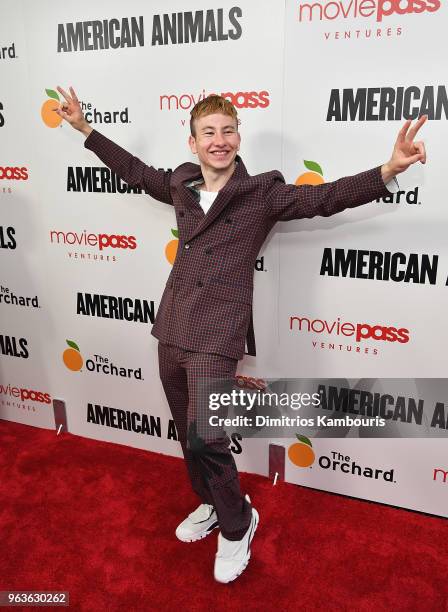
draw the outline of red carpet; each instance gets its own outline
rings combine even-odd
[[[177,525],[199,502],[189,488],[182,460],[109,443],[104,443],[0,420],[0,509],[1,529],[0,590],[65,590],[70,592],[70,609],[90,611],[137,611],[160,610],[210,611],[269,610],[432,611],[448,610],[448,521],[441,519],[281,483],[274,487],[268,479],[243,473],[242,488],[249,493],[260,514],[260,524],[252,546],[252,560],[243,575],[230,585],[219,585],[212,577],[217,531],[204,540],[189,544],[180,543],[173,534]]]

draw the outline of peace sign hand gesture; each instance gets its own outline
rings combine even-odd
[[[70,95],[58,85],[57,89],[62,96],[64,97],[65,101],[61,106],[54,111],[63,119],[69,123],[74,128],[88,136],[92,130],[89,124],[86,120],[82,111],[77,95],[72,87],[69,87]]]
[[[397,139],[395,143],[391,159],[387,163],[382,166],[382,175],[385,183],[389,182],[394,176],[406,170],[411,165],[419,161],[424,164],[426,163],[426,153],[423,141],[418,141],[414,142],[414,138],[419,130],[426,121],[428,117],[425,115],[419,118],[419,119],[411,129],[410,128],[412,121],[408,120],[399,131]]]

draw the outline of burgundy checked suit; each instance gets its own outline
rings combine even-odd
[[[174,206],[179,234],[179,242],[177,256],[163,293],[152,332],[159,341],[159,364],[161,378],[179,435],[193,487],[204,502],[215,506],[223,535],[228,539],[241,539],[251,520],[251,507],[240,493],[237,471],[229,449],[227,436],[207,443],[200,452],[186,442],[197,415],[195,381],[198,376],[234,376],[238,360],[244,356],[246,338],[248,354],[255,355],[255,341],[252,323],[252,306],[254,267],[258,253],[268,234],[276,222],[331,215],[385,196],[389,193],[382,179],[380,167],[318,186],[297,186],[285,183],[282,173],[276,170],[250,177],[239,155],[234,173],[218,195],[206,215],[202,209],[194,189],[187,185],[202,176],[200,165],[185,162],[172,172],[159,170],[145,164],[94,129],[85,141],[85,146],[92,151],[128,185],[139,187],[155,199]]]

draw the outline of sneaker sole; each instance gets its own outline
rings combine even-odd
[[[189,543],[197,541],[204,538],[208,535],[215,529],[219,527],[219,523],[217,522],[215,523],[214,523],[206,530],[197,534],[190,538],[184,538],[186,539],[179,537],[176,533],[176,537],[181,541],[185,543]]]
[[[217,580],[219,582],[223,584],[227,584],[233,581],[241,575],[246,568],[249,562],[251,557],[251,553],[250,546],[254,537],[259,521],[259,515],[256,509],[252,509],[255,517],[255,522],[254,526],[253,531],[249,540],[249,551],[247,556],[242,565],[237,572],[237,573],[227,580],[223,581]]]

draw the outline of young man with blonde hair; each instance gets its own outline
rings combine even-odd
[[[189,145],[200,164],[184,163],[172,172],[159,170],[147,165],[92,128],[85,119],[73,87],[69,93],[58,87],[66,102],[56,112],[76,129],[86,135],[85,147],[93,151],[110,169],[131,186],[139,186],[154,198],[174,207],[179,233],[178,253],[164,291],[152,333],[159,341],[158,348],[160,377],[175,422],[193,489],[201,500],[202,504],[177,527],[176,534],[181,541],[190,542],[203,538],[216,528],[220,529],[214,572],[216,581],[227,583],[238,577],[249,563],[252,541],[260,517],[248,498],[241,493],[237,469],[229,447],[229,437],[201,429],[199,382],[204,379],[233,379],[239,361],[244,356],[246,339],[248,354],[256,355],[252,316],[253,274],[256,258],[266,237],[277,221],[332,215],[385,196],[390,192],[385,185],[417,161],[426,162],[424,144],[413,139],[427,117],[420,118],[412,128],[408,120],[399,132],[391,158],[387,163],[365,172],[316,187],[288,185],[279,171],[250,176],[238,154],[241,140],[236,109],[227,99],[213,95],[198,102],[191,112]]]

